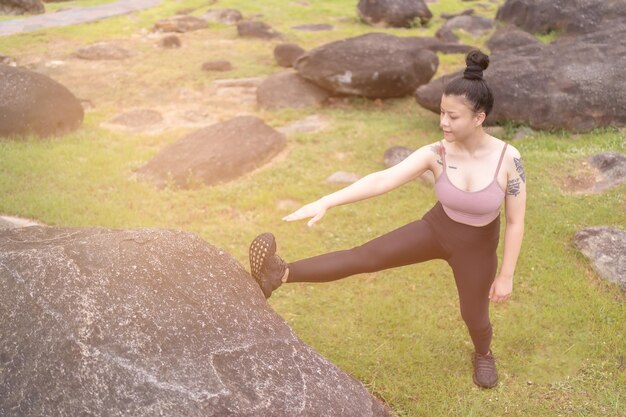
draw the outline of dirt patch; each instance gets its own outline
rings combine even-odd
[[[571,171],[565,174],[566,175],[558,179],[560,188],[568,193],[581,194],[591,193],[595,184],[601,180],[601,175],[599,171],[591,166],[587,161],[578,161],[573,164],[573,168],[570,168]]]

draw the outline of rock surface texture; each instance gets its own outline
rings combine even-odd
[[[564,129],[575,132],[584,132],[600,127],[626,125],[626,84],[623,79],[626,66],[626,43],[613,41],[626,38],[626,21],[599,31],[583,35],[563,37],[548,45],[529,43],[512,48],[495,50],[490,57],[491,64],[484,75],[494,95],[495,102],[493,111],[487,119],[488,123],[511,121],[527,124],[534,129]],[[416,98],[419,104],[435,112],[439,113],[439,103],[444,86],[451,78],[461,73],[447,75],[419,88],[416,92]]]
[[[257,90],[257,101],[260,106],[267,109],[290,108],[302,108],[321,104],[331,95],[327,91],[300,76],[294,71],[288,71],[275,74],[270,76],[260,84]]]
[[[0,64],[0,137],[16,135],[35,134],[41,136],[61,135],[77,129],[82,125],[84,111],[78,99],[64,86],[44,75],[23,68],[4,65]]]
[[[169,230],[148,229],[140,230],[29,228],[0,231],[0,363],[2,379],[0,386],[0,416],[135,416],[235,417],[264,416],[391,416],[392,412],[367,392],[363,385],[340,370],[298,339],[287,325],[267,304],[259,288],[241,265],[225,252],[188,233]]]
[[[41,0],[0,0],[0,15],[11,15],[34,14],[43,14],[45,10],[44,6]]]
[[[159,186],[165,186],[170,179],[176,186],[184,188],[190,187],[199,182],[210,185],[231,180],[257,168],[264,164],[284,148],[285,144],[284,136],[264,123],[261,119],[253,116],[239,116],[225,122],[212,125],[189,134],[163,149],[150,161],[138,170],[138,175],[154,182]]]
[[[371,98],[381,98],[398,97],[410,94],[420,85],[427,83],[433,76],[438,66],[438,60],[435,53],[423,47],[418,38],[402,38],[380,33],[373,33],[334,42],[316,48],[299,57],[294,66],[300,75],[332,93],[359,95]]]
[[[606,152],[591,156],[588,159],[589,164],[599,172],[598,178],[591,190],[593,192],[602,192],[626,182],[626,155],[610,152]]]
[[[622,0],[508,0],[498,9],[496,20],[511,23],[533,33],[546,33],[553,31],[568,33],[585,33],[603,29],[622,22],[626,21],[626,2]]]
[[[626,230],[617,228],[602,226],[597,226],[584,229],[576,233],[574,240],[576,247],[588,258],[593,262],[594,268],[602,278],[620,285],[621,289],[626,293]]]
[[[417,19],[421,24],[425,24],[432,18],[432,14],[426,5],[423,0],[360,0],[357,6],[357,10],[361,18],[366,22],[372,25],[387,27],[411,27]]]

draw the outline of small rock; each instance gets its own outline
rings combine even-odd
[[[131,51],[106,42],[100,42],[85,47],[79,48],[76,52],[76,56],[81,59],[92,60],[120,60],[128,58],[134,55]]]
[[[357,181],[361,178],[359,175],[352,173],[340,171],[333,174],[326,179],[326,183],[333,184],[340,184],[353,183]]]
[[[243,19],[242,14],[238,10],[232,9],[210,9],[202,16],[205,20],[213,22],[217,22],[231,25],[235,24]]]
[[[597,181],[593,187],[593,192],[599,192],[607,190],[626,182],[626,155],[612,152],[606,152],[591,156],[588,159],[589,164],[598,170],[600,175]]]
[[[618,283],[621,287],[622,291],[626,292],[626,255],[626,230],[622,229],[604,226],[586,228],[577,232],[574,238],[575,245],[583,254],[593,262],[593,267],[601,277],[611,282]]]
[[[242,37],[249,37],[265,39],[270,39],[282,36],[267,24],[263,22],[257,21],[241,21],[237,23],[237,27],[238,35]]]
[[[465,15],[473,15],[474,13],[474,9],[467,9],[459,13],[453,14],[447,13],[443,13],[441,14],[441,18],[448,20],[458,16]]]
[[[219,60],[215,61],[209,61],[202,64],[202,70],[207,71],[219,71],[217,72],[229,71],[233,69],[233,68],[230,62],[225,60]]]
[[[518,128],[513,135],[512,139],[515,140],[521,140],[533,135],[535,132],[534,130],[528,127],[524,126],[519,128]]]
[[[159,46],[160,46],[167,49],[180,48],[182,44],[181,45],[181,41],[179,37],[175,35],[168,35],[164,37],[159,41]]]
[[[306,51],[298,45],[294,43],[283,43],[276,46],[274,50],[274,56],[278,64],[283,67],[293,67],[293,65],[298,58],[306,53]]]
[[[397,164],[408,157],[413,151],[413,150],[400,146],[396,146],[389,148],[385,151],[384,156],[384,163],[387,168],[391,167]]]

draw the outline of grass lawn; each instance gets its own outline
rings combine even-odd
[[[625,131],[609,128],[582,134],[543,131],[513,143],[523,155],[528,181],[527,230],[515,277],[513,297],[507,304],[493,306],[494,344],[501,382],[494,390],[480,390],[472,384],[470,356],[473,348],[458,310],[458,299],[451,271],[442,260],[349,278],[328,284],[298,284],[283,286],[269,302],[307,344],[362,382],[401,416],[626,416],[626,310],[623,292],[599,279],[588,261],[573,247],[574,232],[587,226],[626,224],[625,185],[600,195],[579,195],[562,190],[565,180],[586,157],[602,151],[626,152]],[[258,115],[273,127],[317,113],[331,122],[328,130],[290,137],[285,155],[264,169],[228,184],[184,190],[172,188],[160,190],[134,179],[133,172],[163,148],[191,130],[173,129],[158,135],[114,133],[99,126],[151,87],[201,89],[216,78],[261,76],[279,71],[271,54],[277,41],[242,40],[231,26],[213,24],[206,30],[184,35],[185,50],[167,52],[176,58],[166,59],[150,44],[136,45],[142,56],[129,62],[118,83],[83,89],[83,97],[97,97],[95,109],[87,111],[83,128],[69,135],[44,140],[28,137],[0,141],[0,213],[36,219],[49,225],[123,228],[160,227],[190,231],[230,253],[247,268],[247,245],[256,234],[270,229],[277,235],[280,252],[288,261],[354,246],[422,216],[436,202],[432,188],[416,181],[383,196],[331,210],[321,222],[308,229],[306,222],[286,223],[280,219],[299,206],[338,189],[323,180],[336,171],[348,171],[363,175],[383,168],[383,152],[394,144],[414,148],[441,139],[437,115],[417,106],[411,97],[383,101],[383,105],[356,97],[345,107],[328,107],[300,110],[258,111]],[[238,9],[246,16],[256,15],[306,49],[343,38],[378,30],[402,36],[432,36],[443,21],[440,13],[458,12],[475,4],[456,0],[442,0],[428,5],[435,17],[428,26],[405,29],[375,29],[360,23],[356,17],[356,0],[307,0],[308,6],[285,0],[221,0],[213,7]],[[23,62],[64,58],[79,46],[101,40],[124,41],[153,26],[154,21],[186,8],[199,17],[209,8],[207,0],[165,1],[153,9],[83,25],[52,29],[0,38],[0,51]],[[236,70],[226,75],[200,73],[198,64],[212,57],[234,62]],[[462,67],[463,55],[441,55],[437,76]],[[307,23],[330,23],[336,28],[326,32],[298,32],[290,27]],[[479,15],[494,17],[497,4],[483,0],[488,9],[476,8]],[[482,47],[488,35],[475,39],[461,33],[463,41]],[[514,126],[509,125],[503,139],[510,139]],[[104,3],[81,1],[69,4]]]

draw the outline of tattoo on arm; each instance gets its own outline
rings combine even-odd
[[[514,158],[515,167],[522,181],[525,183],[525,171],[522,163],[522,159],[520,158]]]
[[[520,190],[521,182],[520,178],[514,178],[516,179],[509,180],[507,183],[507,194],[510,195],[515,196],[519,195],[521,191]]]

